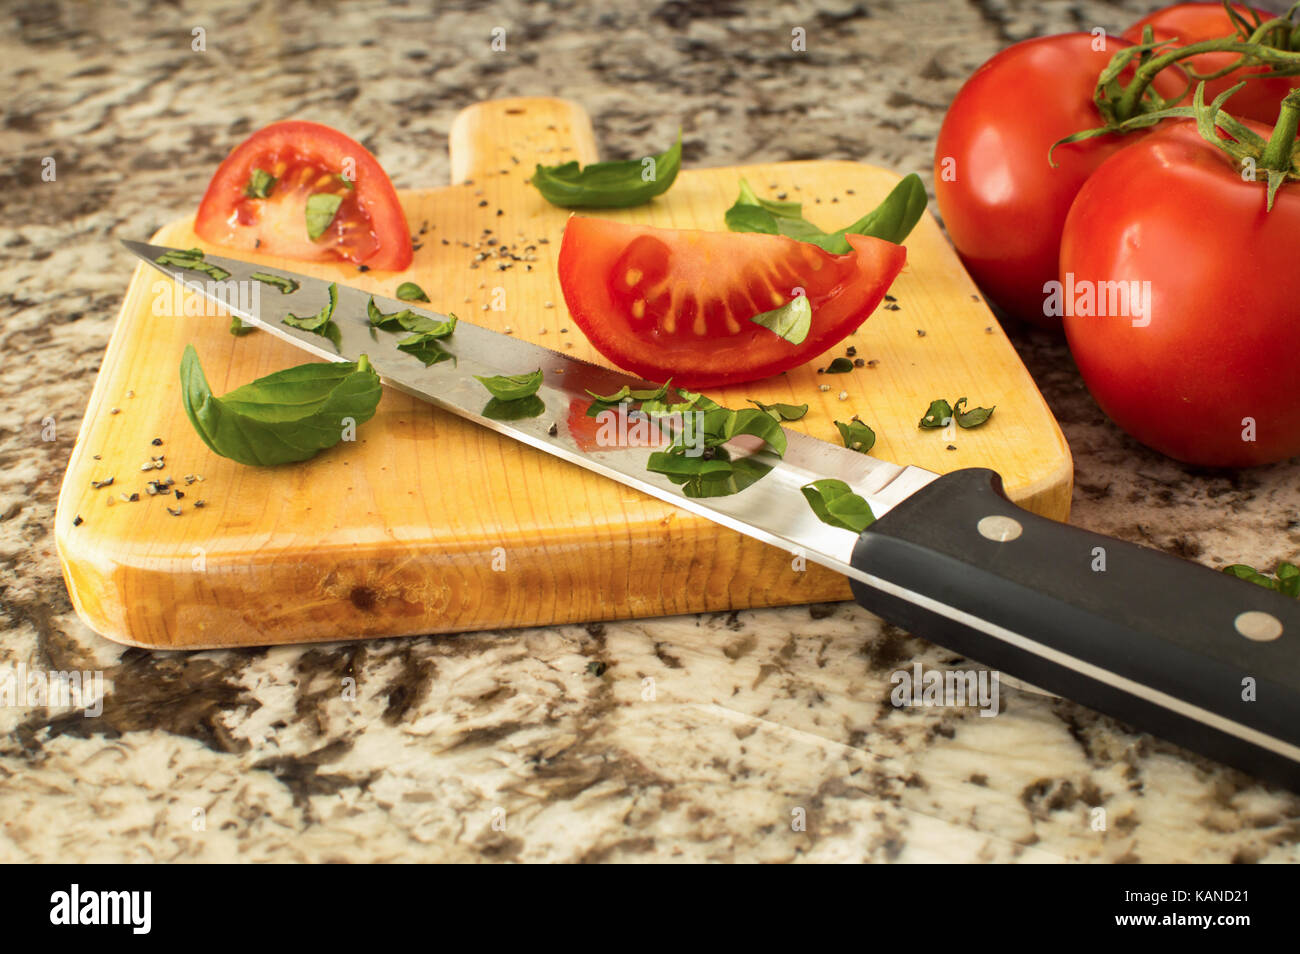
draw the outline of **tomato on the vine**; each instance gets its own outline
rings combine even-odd
[[[558,261],[559,280],[572,318],[600,353],[618,366],[654,382],[668,381],[694,388],[756,380],[809,361],[855,331],[876,308],[906,261],[904,247],[870,236],[846,235],[853,250],[841,256],[780,235],[667,229],[573,215],[566,225]],[[802,293],[811,307],[811,325],[804,339],[796,344],[750,319],[785,305]]]
[[[322,124],[302,121],[282,121],[265,126],[238,146],[217,168],[199,208],[194,226],[197,236],[218,245],[308,261],[341,260],[385,270],[401,270],[410,265],[414,253],[406,217],[390,180],[374,156],[359,143],[340,132]],[[309,199],[324,205],[316,220],[317,234],[313,235],[308,220]]]
[[[1229,37],[1238,29],[1221,2],[1191,2],[1174,4],[1156,11],[1138,21],[1123,32],[1122,37],[1135,43],[1142,41],[1144,27],[1151,25],[1155,41],[1177,40],[1177,47],[1185,47],[1201,41]],[[1225,103],[1225,109],[1235,117],[1255,120],[1272,125],[1277,118],[1281,100],[1291,89],[1300,88],[1300,76],[1256,78],[1255,74],[1267,71],[1267,66],[1258,65],[1238,69],[1222,77],[1206,81],[1204,97],[1206,102],[1212,101],[1221,93],[1245,79],[1248,83]],[[1183,61],[1190,70],[1202,75],[1212,74],[1240,59],[1239,55],[1228,52],[1205,52]],[[1233,9],[1249,24],[1276,19],[1275,15],[1240,4],[1233,4]],[[1189,90],[1185,101],[1190,104],[1193,93]]]
[[[1059,320],[1044,314],[1044,284],[1056,278],[1061,231],[1072,200],[1084,181],[1106,158],[1144,133],[1103,136],[1057,147],[1050,165],[1049,148],[1062,137],[1104,124],[1093,100],[1098,77],[1117,51],[1132,44],[1116,38],[1074,33],[1026,40],[1003,50],[979,68],[957,94],[943,122],[936,146],[934,172],[935,195],[948,233],[972,275],[992,300],[1012,315],[1048,327],[1059,327]],[[1162,97],[1176,96],[1186,81],[1177,69],[1162,71],[1151,84]]]
[[[1108,159],[1081,188],[1065,224],[1060,258],[1061,284],[1093,301],[1063,318],[1069,345],[1085,382],[1102,409],[1127,433],[1162,453],[1194,465],[1245,466],[1277,461],[1300,453],[1300,351],[1293,342],[1300,319],[1300,270],[1296,264],[1300,226],[1300,183],[1282,183],[1269,212],[1263,170],[1256,181],[1243,181],[1240,163],[1200,136],[1193,120],[1170,123]],[[1136,293],[1149,298],[1139,313],[1098,315],[1102,300],[1119,301]]]

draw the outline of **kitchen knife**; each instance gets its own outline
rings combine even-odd
[[[456,359],[428,366],[395,346],[405,334],[373,328],[366,315],[371,297],[384,313],[408,308],[439,320],[443,314],[339,285],[334,340],[282,324],[285,314],[315,314],[328,300],[328,281],[209,255],[203,262],[230,273],[220,282],[197,270],[156,261],[172,249],[125,241],[129,250],[179,283],[246,321],[327,361],[354,361],[364,352],[385,383],[484,426],[846,575],[859,604],[910,631],[963,655],[1266,779],[1300,790],[1300,601],[1172,556],[1035,516],[1008,501],[996,473],[980,468],[940,475],[870,457],[791,431],[783,458],[758,450],[753,438],[740,438],[728,449],[770,469],[749,487],[731,496],[691,498],[666,477],[646,470],[648,447],[593,447],[575,439],[564,424],[573,402],[647,383],[463,321],[443,343]],[[860,534],[828,526],[815,517],[799,488],[819,478],[838,478],[867,500],[878,520]],[[537,393],[545,412],[522,420],[501,420],[477,376],[528,373],[540,368],[545,376]],[[298,284],[289,295],[251,279],[254,272],[284,276]]]

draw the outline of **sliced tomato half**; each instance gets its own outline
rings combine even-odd
[[[702,387],[756,380],[802,364],[837,344],[860,326],[878,305],[906,261],[904,247],[866,236],[848,236],[852,251],[837,256],[812,245],[775,235],[665,229],[573,215],[566,226],[557,263],[562,290],[574,320],[599,352],[619,367],[652,381]],[[787,304],[800,292],[808,297],[812,330],[797,345],[749,319]]]
[[[341,260],[385,270],[402,270],[411,264],[413,254],[410,230],[392,183],[374,156],[355,140],[325,125],[303,121],[282,121],[266,126],[248,138],[223,161],[212,178],[196,216],[195,231],[204,240],[234,249],[251,249],[304,261]],[[340,201],[332,218],[316,238],[308,234],[307,203],[313,195],[336,196]]]

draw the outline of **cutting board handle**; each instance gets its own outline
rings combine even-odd
[[[452,185],[462,184],[523,166],[529,174],[537,163],[549,165],[575,160],[584,165],[599,160],[591,119],[581,105],[568,100],[545,97],[494,99],[476,104],[461,111],[452,124],[449,140]]]

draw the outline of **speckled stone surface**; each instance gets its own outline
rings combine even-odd
[[[684,127],[686,162],[700,166],[817,157],[857,159],[925,175],[943,110],[968,72],[1009,41],[1063,29],[1122,28],[1146,7],[1136,2],[881,2],[748,5],[692,0],[606,5],[448,4],[204,4],[201,15],[167,3],[6,3],[0,39],[4,162],[0,176],[0,337],[5,355],[0,413],[0,668],[102,669],[109,690],[99,719],[69,709],[0,707],[0,860],[927,860],[1300,861],[1300,800],[1072,704],[1004,687],[996,719],[972,709],[894,709],[889,677],[898,668],[969,665],[848,605],[266,650],[163,655],[123,649],[90,633],[70,611],[50,533],[58,487],[132,264],[115,240],[142,237],[193,208],[213,167],[236,141],[265,122],[295,114],[348,129],[379,155],[400,187],[445,183],[447,131],[457,110],[478,99],[517,94],[570,96],[588,107],[607,156],[637,155]],[[1077,462],[1074,523],[1214,565],[1240,561],[1269,566],[1300,553],[1300,483],[1296,463],[1229,475],[1190,470],[1145,450],[1109,425],[1085,391],[1060,339],[1018,330],[1013,339],[1062,424]],[[808,53],[788,56],[792,27],[806,28]],[[507,29],[507,53],[488,48],[496,26]],[[191,50],[194,27],[205,29],[206,51]],[[43,419],[55,419],[57,439],[42,441]],[[44,158],[55,159],[56,181],[42,181]]]

